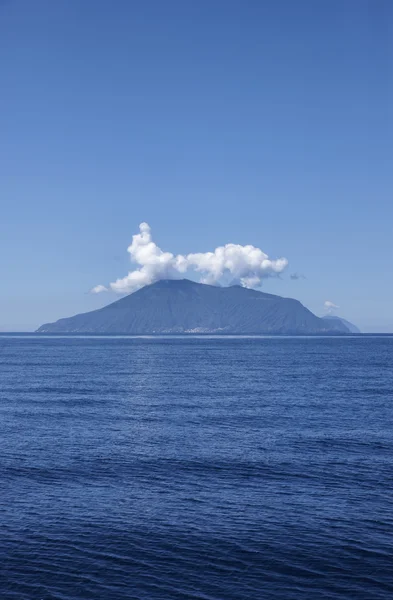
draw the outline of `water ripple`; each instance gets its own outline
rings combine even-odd
[[[393,440],[393,373],[390,366],[393,338],[302,339],[258,339],[50,338],[32,337],[0,338],[0,527],[0,598],[6,600],[175,600],[349,600],[390,600],[393,596],[392,558],[393,520],[391,483]]]

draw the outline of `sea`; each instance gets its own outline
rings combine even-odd
[[[0,600],[348,600],[391,600],[393,596],[393,337],[331,337],[146,337],[1,335],[0,344]]]

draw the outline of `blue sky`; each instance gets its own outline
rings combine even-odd
[[[263,290],[297,298],[319,315],[326,299],[340,306],[338,313],[368,331],[393,331],[392,73],[393,41],[391,0],[304,0],[292,1],[170,0],[115,0],[0,0],[1,93],[0,98],[0,256],[0,330],[32,329],[48,321],[99,307],[117,298],[111,294],[89,295],[91,287],[125,276],[130,266],[127,248],[141,221],[148,221],[158,246],[175,253],[206,251],[228,242],[257,245],[272,258],[284,256],[290,263],[280,279],[265,280]],[[306,277],[294,281],[289,274],[298,272]]]

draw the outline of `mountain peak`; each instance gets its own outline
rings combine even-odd
[[[186,278],[182,278],[184,279],[161,279],[155,282],[149,286],[147,287],[157,287],[155,288],[164,287],[182,287],[192,285],[197,285],[197,282],[191,280]]]

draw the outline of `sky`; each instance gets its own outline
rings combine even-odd
[[[393,332],[393,102],[393,3],[389,0],[279,0],[272,2],[261,0],[134,0],[0,0],[0,331],[33,330],[43,323],[100,307],[118,298],[114,291],[94,295],[90,289],[124,278],[132,267],[127,249],[142,222],[148,223],[157,246],[176,255],[207,252],[225,244],[254,245],[274,260],[285,257],[289,265],[274,277],[263,278],[261,290],[298,299],[319,316],[331,310],[369,332]]]

